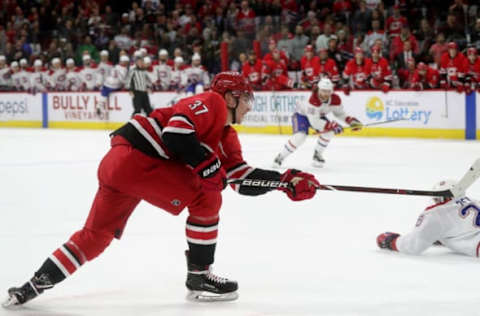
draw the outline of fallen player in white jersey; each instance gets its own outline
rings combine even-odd
[[[475,257],[479,257],[480,245],[480,203],[468,197],[464,196],[455,199],[438,197],[434,198],[435,204],[426,208],[420,215],[417,220],[415,227],[412,231],[404,235],[388,232],[380,234],[377,238],[378,247],[408,254],[416,255],[420,254],[434,244],[439,243],[455,252]],[[456,183],[454,180],[444,180],[437,184],[433,189],[440,190],[451,189]]]

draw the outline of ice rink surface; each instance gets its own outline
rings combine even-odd
[[[250,316],[273,315],[480,315],[480,263],[477,258],[469,258],[438,247],[416,257],[377,250],[375,237],[383,231],[408,232],[414,225],[418,214],[431,203],[429,198],[421,197],[321,191],[310,201],[292,203],[282,192],[272,192],[260,197],[239,196],[228,187],[224,195],[214,272],[238,280],[240,297],[236,302],[214,303],[193,303],[185,300],[186,290],[184,286],[186,274],[184,225],[186,211],[177,218],[142,201],[132,216],[121,241],[116,241],[96,260],[86,264],[73,276],[17,311],[0,310],[0,315],[72,316],[77,315],[161,315]],[[23,129],[0,129],[0,291],[4,296],[8,287],[23,284],[50,254],[84,224],[97,186],[96,171],[98,163],[109,147],[108,132]],[[366,138],[334,138],[325,154],[327,164],[322,170],[310,167],[315,138],[310,137],[302,147],[285,161],[285,168],[295,167],[315,173],[321,183],[430,189],[434,183],[443,178],[460,178],[480,153],[480,143],[461,141]],[[245,159],[253,166],[269,168],[274,157],[287,140],[287,136],[241,135]],[[479,198],[480,182],[469,189],[470,196]]]

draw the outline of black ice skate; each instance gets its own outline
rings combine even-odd
[[[188,271],[186,285],[190,292],[187,296],[188,300],[209,302],[218,301],[230,301],[238,298],[238,292],[237,294],[238,285],[236,281],[232,281],[215,275],[211,272],[210,266],[201,266],[190,263],[187,250],[186,252]]]
[[[283,160],[283,156],[282,158],[281,154],[278,154],[275,158],[273,163],[273,167],[276,168],[280,168],[282,164]]]
[[[41,274],[41,275],[33,277],[30,281],[26,283],[21,287],[13,287],[8,290],[8,294],[9,296],[6,301],[2,303],[2,306],[6,308],[10,308],[21,305],[31,300],[41,294],[45,289],[49,289],[54,286],[46,274]]]
[[[324,166],[325,162],[325,160],[320,152],[316,151],[314,153],[312,165],[315,167],[322,168]]]

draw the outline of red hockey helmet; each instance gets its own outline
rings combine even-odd
[[[475,47],[471,47],[467,49],[467,55],[477,55],[477,49]]]
[[[217,74],[214,78],[211,85],[211,90],[212,90],[224,96],[226,92],[231,92],[234,97],[239,97],[243,94],[247,94],[249,98],[253,98],[253,91],[247,79],[237,72],[231,72],[222,72]]]
[[[417,70],[422,71],[423,71],[427,70],[427,65],[425,63],[421,62],[419,62],[417,66]]]
[[[449,42],[447,47],[449,48],[447,49],[458,49],[457,43],[452,41],[453,42]]]

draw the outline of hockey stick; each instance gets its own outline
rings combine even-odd
[[[362,128],[367,127],[378,125],[380,125],[390,123],[407,120],[409,120],[409,117],[404,117],[400,118],[394,119],[378,122],[376,122],[365,124],[362,125]],[[331,131],[321,131],[314,134],[322,134],[330,132]],[[343,130],[352,129],[354,128],[350,126],[345,126],[347,127],[343,127]]]
[[[336,185],[322,184],[316,189],[319,190],[344,191],[389,194],[424,196],[434,196],[452,198],[459,198],[464,196],[465,192],[480,176],[480,157],[472,165],[459,182],[451,189],[437,191],[439,190],[419,190],[409,189],[389,188],[354,186]],[[256,179],[233,179],[226,182],[229,184],[238,184],[246,186],[257,187],[280,188],[290,188],[290,182],[273,181]]]
[[[338,185],[322,184],[316,188],[318,190],[341,191],[358,192],[392,194],[406,195],[429,196],[453,197],[453,194],[451,190],[434,191],[435,190],[417,190],[409,189],[389,188],[354,186]],[[236,184],[253,187],[266,187],[274,189],[279,188],[289,188],[290,184],[289,182],[274,181],[254,179],[234,179],[227,182],[229,184]]]

